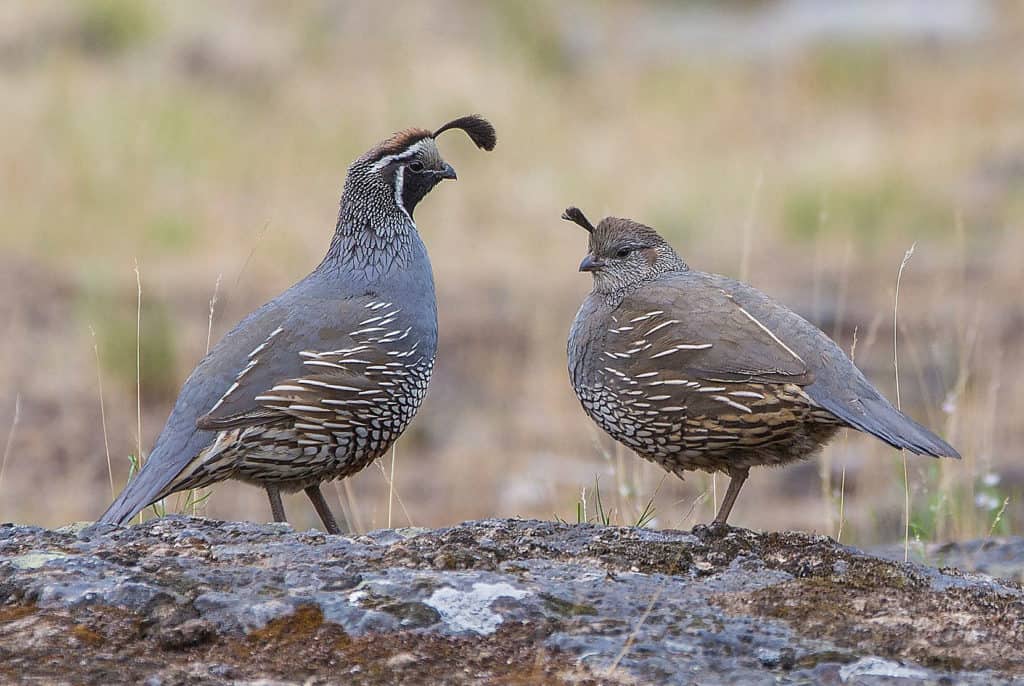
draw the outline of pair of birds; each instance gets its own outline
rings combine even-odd
[[[101,522],[123,524],[147,506],[177,492],[235,478],[265,488],[275,521],[286,521],[280,493],[305,490],[329,533],[341,533],[320,489],[320,483],[354,474],[385,453],[411,422],[426,394],[437,347],[436,299],[429,257],[412,218],[416,206],[441,180],[457,178],[454,170],[441,156],[435,139],[447,130],[463,130],[480,149],[493,150],[497,141],[493,125],[475,114],[453,120],[433,132],[416,128],[397,132],[355,160],[348,169],[333,239],[323,261],[305,278],[245,318],[213,348],[189,376],[144,467],[101,517]],[[578,312],[567,343],[571,383],[586,413],[605,431],[643,457],[680,476],[692,469],[729,473],[729,488],[714,523],[724,525],[751,466],[783,464],[810,456],[841,427],[851,427],[918,454],[960,457],[950,445],[891,406],[825,333],[750,286],[719,275],[693,271],[655,230],[631,220],[609,217],[594,226],[578,208],[568,208],[562,216],[589,232],[589,251],[579,268],[593,275],[593,289]]]

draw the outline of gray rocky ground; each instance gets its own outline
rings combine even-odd
[[[1024,683],[1024,593],[1018,583],[977,573],[890,561],[802,533],[760,534],[744,530],[676,532],[519,520],[486,520],[438,530],[394,530],[347,537],[292,531],[289,527],[170,517],[133,527],[53,531],[13,525],[0,525],[0,682],[198,684],[206,683],[471,684],[741,684]],[[992,559],[1007,567],[997,548],[1022,549],[1019,541],[945,550],[946,560]]]

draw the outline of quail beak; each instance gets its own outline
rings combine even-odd
[[[439,179],[445,179],[456,180],[457,176],[456,172],[452,166],[445,162],[442,169],[436,172]]]
[[[604,267],[604,262],[594,257],[589,253],[582,261],[579,266],[579,272],[594,272],[599,270]]]

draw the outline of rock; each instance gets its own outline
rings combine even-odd
[[[697,528],[693,533],[518,520],[486,520],[438,530],[395,530],[348,537],[293,531],[287,527],[169,516],[130,528],[102,527],[59,531],[0,525],[0,682],[153,683],[535,684],[988,683],[1024,683],[1024,593],[1017,583],[953,569],[942,570],[875,557],[820,536]],[[962,548],[1003,560],[990,545]]]
[[[157,634],[157,640],[161,648],[168,650],[181,650],[200,645],[212,639],[216,634],[214,627],[209,622],[198,619],[190,619],[181,623],[167,627]]]
[[[923,544],[915,541],[911,542],[909,553],[912,559],[923,564],[938,567],[953,567],[1013,581],[1019,583],[1024,582],[1024,537],[1005,537],[961,542]],[[904,557],[904,548],[902,544],[877,547],[873,552],[881,557],[901,561]]]

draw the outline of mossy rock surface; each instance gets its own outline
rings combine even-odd
[[[826,538],[794,533],[760,534],[744,530],[657,531],[521,520],[485,520],[444,529],[380,531],[352,537],[293,531],[287,527],[170,516],[133,527],[56,530],[0,525],[0,682],[141,683],[234,683],[268,679],[278,683],[413,684],[968,683],[1024,683],[1024,593],[1016,582],[949,568],[943,570],[876,557]]]

